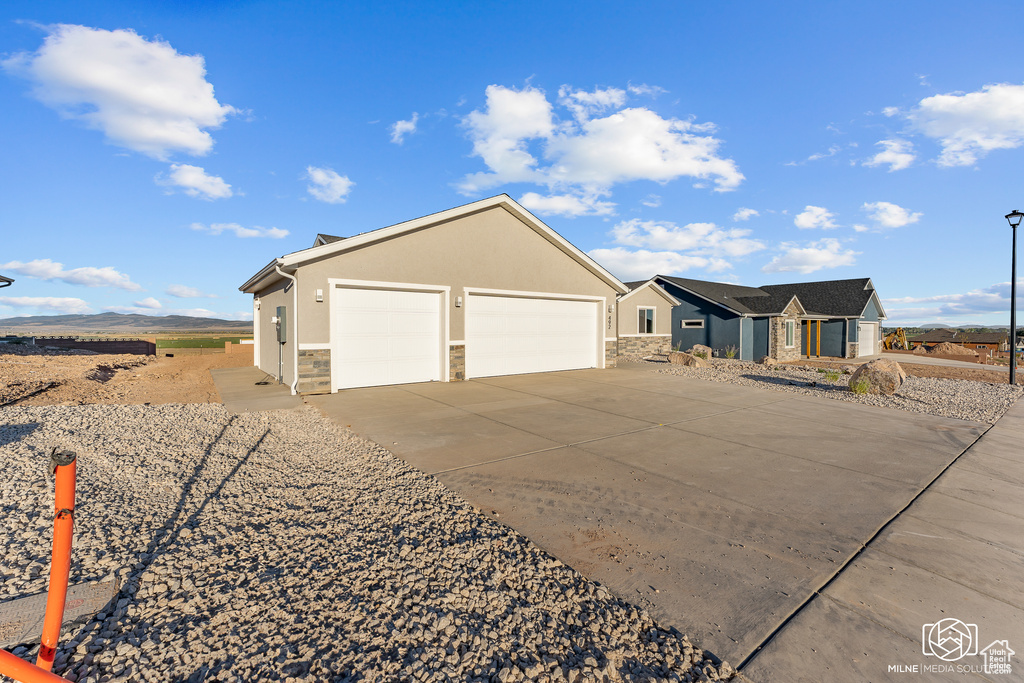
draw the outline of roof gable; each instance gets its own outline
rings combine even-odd
[[[653,280],[671,284],[708,301],[740,315],[749,315],[758,313],[751,306],[751,302],[747,300],[769,296],[759,289],[737,285],[658,275]]]
[[[858,318],[862,316],[873,296],[882,318],[886,317],[869,278],[855,279],[769,285],[759,288],[774,297],[783,298],[797,297],[809,313],[824,316]]]
[[[287,254],[274,260],[240,287],[241,291],[251,293],[261,288],[262,283],[278,278],[275,268],[291,273],[304,264],[416,231],[424,230],[466,216],[496,208],[505,210],[618,292],[625,293],[629,291],[626,285],[583,252],[562,237],[506,194],[496,196],[398,224]]]
[[[652,289],[668,302],[672,306],[678,306],[681,302],[670,294],[662,287],[657,284],[654,279],[646,281],[626,283],[627,287],[629,287],[631,291],[619,297],[619,302],[624,301],[633,295],[648,289]]]

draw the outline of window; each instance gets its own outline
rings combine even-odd
[[[655,308],[644,308],[642,307],[638,309],[638,334],[654,334],[655,328],[654,324]]]
[[[680,328],[687,329],[691,328],[696,329],[704,328],[704,319],[699,319],[697,320],[681,320],[680,324]]]
[[[786,348],[791,348],[795,346],[795,321],[791,320],[786,320],[786,335],[785,344]]]

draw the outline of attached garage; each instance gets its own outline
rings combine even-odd
[[[447,363],[441,352],[444,344],[443,317],[445,292],[384,288],[356,287],[331,283],[334,287],[330,290],[331,324],[331,385],[332,390],[441,380]]]
[[[599,340],[600,312],[598,301],[544,298],[477,293],[468,293],[466,307],[466,377],[470,378],[599,367],[599,349],[603,351],[603,339]]]
[[[616,300],[629,288],[505,194],[482,201],[347,238],[318,235],[313,247],[276,258],[239,289],[253,295],[256,366],[291,386],[294,393],[323,393],[351,388],[612,366],[617,348]]]
[[[879,352],[877,348],[879,336],[879,323],[858,322],[858,357],[875,355]]]

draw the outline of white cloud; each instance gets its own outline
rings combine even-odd
[[[621,247],[608,249],[594,249],[587,254],[618,277],[626,281],[651,278],[654,274],[678,274],[693,269],[703,269],[713,272],[728,270],[731,264],[723,260],[699,256],[684,255],[673,251],[654,252],[647,250],[631,250]]]
[[[898,228],[917,222],[923,214],[918,212],[912,212],[895,204],[886,202],[863,203],[862,210],[868,213],[868,216],[882,228]]]
[[[290,234],[288,230],[280,229],[275,227],[267,228],[259,226],[255,226],[248,228],[236,223],[215,223],[208,226],[200,223],[193,223],[189,226],[194,230],[209,233],[215,235],[219,235],[224,232],[232,232],[236,237],[243,238],[251,238],[264,237],[276,239],[280,239],[286,237]]]
[[[659,250],[688,251],[694,256],[739,257],[764,249],[765,245],[760,241],[747,238],[751,230],[734,228],[728,229],[722,228],[712,223],[693,223],[681,226],[671,222],[632,219],[616,224],[612,229],[611,234],[615,243],[627,246],[642,247]]]
[[[171,164],[169,176],[165,177],[158,175],[156,179],[157,183],[169,188],[180,187],[188,196],[209,200],[227,198],[233,196],[232,186],[219,177],[207,174],[202,167],[185,164]]]
[[[529,86],[519,90],[491,84],[486,90],[486,106],[467,115],[462,121],[473,144],[473,155],[481,158],[489,171],[466,175],[458,187],[466,195],[509,183],[531,183],[547,187],[552,196],[570,194],[581,198],[607,196],[614,185],[641,179],[663,183],[685,176],[694,178],[700,186],[712,181],[719,192],[735,189],[744,178],[733,161],[717,155],[721,141],[711,135],[713,124],[698,124],[688,120],[665,119],[646,107],[623,108],[628,98],[627,92],[616,88],[601,88],[589,92],[562,86],[556,103],[569,114],[569,120],[558,120],[554,106],[543,91]]]
[[[842,148],[838,145],[831,145],[826,152],[816,153],[812,154],[803,161],[798,162],[794,161],[788,162],[784,165],[791,166],[797,166],[822,159],[831,157],[837,154]]]
[[[188,286],[176,284],[172,284],[165,289],[165,293],[176,298],[218,298],[213,294],[207,294],[196,288]]]
[[[649,207],[654,208],[661,206],[662,202],[662,198],[658,195],[653,194],[649,194],[640,202],[645,206]]]
[[[313,183],[307,187],[307,191],[318,200],[330,203],[344,203],[347,197],[355,183],[346,176],[341,176],[332,169],[308,166],[306,178]]]
[[[620,89],[614,88],[596,89],[591,92],[580,90],[574,90],[567,86],[562,86],[559,90],[559,104],[570,110],[578,121],[586,121],[595,115],[604,113],[610,109],[617,109],[625,105],[627,98],[626,92]]]
[[[733,214],[732,219],[734,221],[747,221],[751,217],[760,215],[757,210],[748,208],[740,208]]]
[[[614,213],[615,203],[601,201],[595,196],[578,196],[569,194],[544,196],[533,192],[527,192],[518,200],[525,208],[542,215],[556,215],[570,217],[574,217],[586,215],[609,215]]]
[[[875,146],[880,146],[884,149],[871,158],[863,162],[864,166],[873,167],[888,164],[890,172],[904,169],[910,166],[916,158],[912,143],[901,139],[893,138],[877,142]]]
[[[656,97],[659,95],[668,93],[668,90],[661,87],[645,84],[631,85],[627,88],[630,93],[635,95]]]
[[[216,100],[213,87],[206,79],[205,63],[201,55],[181,55],[168,43],[158,39],[147,40],[129,29],[107,30],[67,24],[48,27],[49,33],[39,51],[18,53],[2,62],[3,69],[32,81],[34,97],[66,118],[77,120],[94,129],[102,131],[111,143],[161,160],[178,151],[193,155],[205,155],[212,148],[213,140],[207,130],[218,128],[235,109]]]
[[[8,297],[0,296],[0,306],[32,309],[49,313],[72,314],[87,314],[93,311],[84,300],[77,298],[47,297]]]
[[[989,314],[997,312],[1008,312],[1010,307],[1010,282],[1007,281],[961,293],[936,295],[924,297],[900,297],[883,299],[883,304],[886,308],[890,318],[900,316],[905,319],[912,318],[942,318],[952,319],[956,317]],[[1024,286],[1024,277],[1018,279],[1018,293]],[[908,308],[908,304],[916,305]]]
[[[798,214],[794,220],[794,225],[801,229],[829,229],[836,228],[837,224],[832,220],[836,216],[823,207],[807,205],[804,211]]]
[[[399,145],[403,144],[405,136],[416,132],[417,128],[417,124],[419,117],[418,113],[413,112],[411,119],[407,120],[400,120],[391,125],[391,142]]]
[[[140,308],[149,309],[153,310],[162,308],[162,305],[160,301],[153,297],[147,297],[140,301],[134,302],[134,305]]]
[[[129,276],[119,272],[110,266],[102,267],[83,267],[65,270],[63,264],[55,262],[49,259],[39,259],[28,262],[13,261],[0,265],[0,270],[10,271],[41,280],[58,280],[69,284],[93,287],[112,287],[132,291],[142,290],[141,286],[131,281]]]
[[[941,166],[970,166],[993,150],[1018,148],[1024,143],[1024,85],[1006,84],[990,84],[975,92],[937,95],[923,99],[906,117],[919,132],[938,141],[942,150],[937,162]]]
[[[855,224],[851,227],[857,232],[866,232],[870,230],[868,226],[861,224]]]
[[[825,269],[853,265],[859,252],[843,248],[839,240],[830,238],[826,238],[815,242],[811,242],[803,246],[793,242],[781,243],[780,248],[784,251],[761,269],[765,273],[779,272],[797,272],[806,274]]]

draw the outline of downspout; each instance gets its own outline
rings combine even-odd
[[[297,394],[296,388],[298,381],[298,321],[297,298],[297,277],[281,270],[280,263],[275,263],[275,270],[278,274],[292,281],[293,295],[293,315],[292,313],[294,334],[293,343],[293,369],[294,375],[290,390],[292,395]]]

